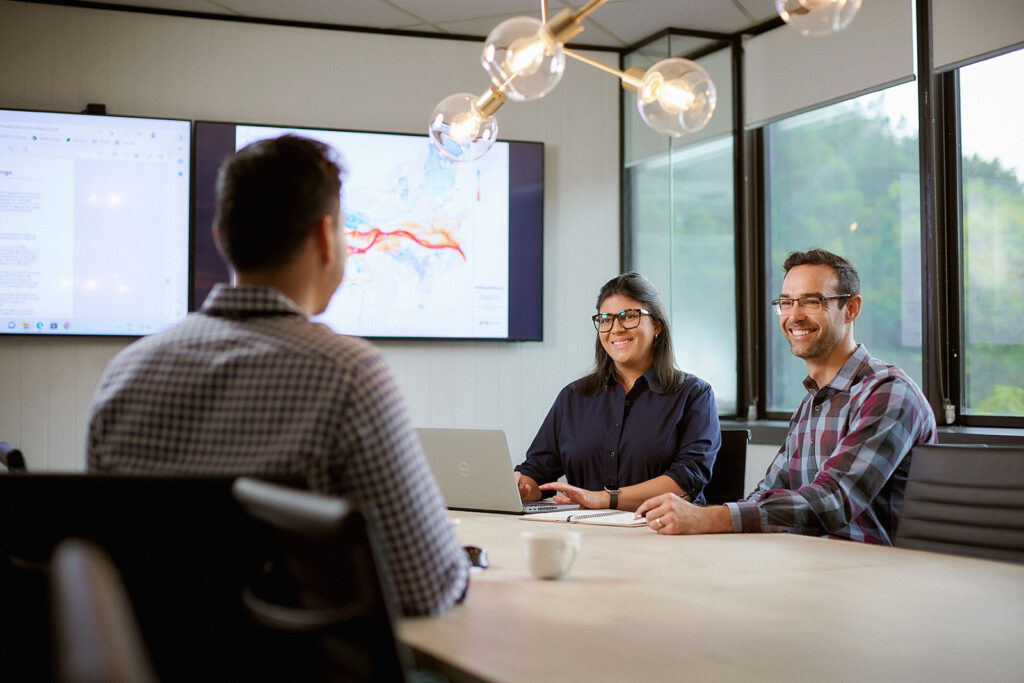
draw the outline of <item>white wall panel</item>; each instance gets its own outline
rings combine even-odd
[[[440,98],[457,91],[482,92],[488,83],[478,61],[478,43],[247,24],[0,1],[0,107],[79,111],[89,102],[105,102],[109,113],[423,133],[429,113]],[[619,271],[618,82],[599,71],[571,62],[559,88],[539,102],[506,105],[499,113],[500,137],[545,142],[544,343],[383,342],[378,345],[395,370],[417,426],[501,428],[508,434],[514,460],[519,461],[560,387],[590,367],[594,334],[589,321],[598,287]],[[127,342],[115,339],[0,338],[0,438],[20,446],[35,469],[81,469],[88,402],[105,365]],[[615,65],[612,54],[589,53],[591,57]]]

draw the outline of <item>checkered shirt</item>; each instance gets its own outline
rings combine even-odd
[[[821,389],[809,376],[803,381],[808,394],[790,419],[788,437],[770,466],[765,477],[744,501],[729,504],[735,532],[781,531],[828,536],[889,546],[901,507],[910,463],[909,452],[914,444],[936,442],[937,429],[933,413],[920,389],[902,370],[871,357],[861,344],[834,379]]]
[[[199,311],[174,328],[132,343],[111,361],[102,378],[91,407],[87,450],[90,471],[133,473],[190,473],[210,475],[259,475],[304,479],[312,490],[345,495],[362,505],[376,508],[380,521],[384,553],[405,614],[438,614],[448,609],[466,591],[469,562],[456,540],[439,489],[427,465],[397,386],[381,355],[365,340],[337,335],[324,325],[311,323],[280,291],[267,287],[217,285]]]

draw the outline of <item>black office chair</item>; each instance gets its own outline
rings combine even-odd
[[[158,678],[165,681],[288,680],[286,665],[275,657],[276,634],[254,625],[240,599],[254,564],[273,541],[271,534],[247,515],[230,494],[233,478],[27,473],[0,477],[0,648],[3,652],[1,678],[9,680],[45,680],[51,676],[51,647],[47,579],[53,549],[63,540],[73,537],[89,540],[103,549],[120,572]]]
[[[894,539],[896,547],[934,551],[1024,563],[1024,448],[944,445],[919,445],[913,447],[903,505]]]
[[[244,593],[243,601],[255,622],[293,637],[282,644],[292,649],[294,659],[318,664],[319,669],[302,673],[313,680],[346,681],[406,680],[409,656],[405,648],[395,640],[393,622],[399,610],[392,602],[393,590],[378,551],[373,520],[352,507],[347,499],[296,490],[242,477],[233,485],[233,494],[247,513],[275,530],[280,545],[278,551],[268,558],[263,572]],[[303,656],[303,651],[315,651],[315,656]]]
[[[704,489],[704,494],[707,505],[716,505],[741,500],[745,494],[744,485],[746,465],[746,455],[747,445],[750,438],[750,431],[746,429],[722,429],[722,443],[713,468],[711,479]]]
[[[112,682],[155,683],[157,679],[129,600],[117,570],[106,553],[93,543],[79,539],[67,539],[57,546],[51,561],[49,576],[51,621],[53,625],[53,656],[55,680],[61,683],[103,683]]]
[[[22,452],[14,447],[9,442],[0,442],[0,463],[10,472],[22,472],[26,471],[26,464]]]

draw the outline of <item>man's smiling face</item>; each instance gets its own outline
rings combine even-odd
[[[827,357],[842,341],[847,332],[845,310],[839,306],[841,300],[823,301],[820,310],[810,311],[796,304],[788,311],[780,315],[780,327],[791,348],[793,354],[808,361]],[[837,294],[838,278],[834,270],[829,265],[800,265],[790,269],[785,278],[780,298],[796,299],[808,296],[832,296]]]

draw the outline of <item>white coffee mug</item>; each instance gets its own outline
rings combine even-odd
[[[581,538],[579,532],[537,531],[521,531],[523,551],[529,573],[539,579],[557,579],[566,575],[573,564],[579,551]]]

